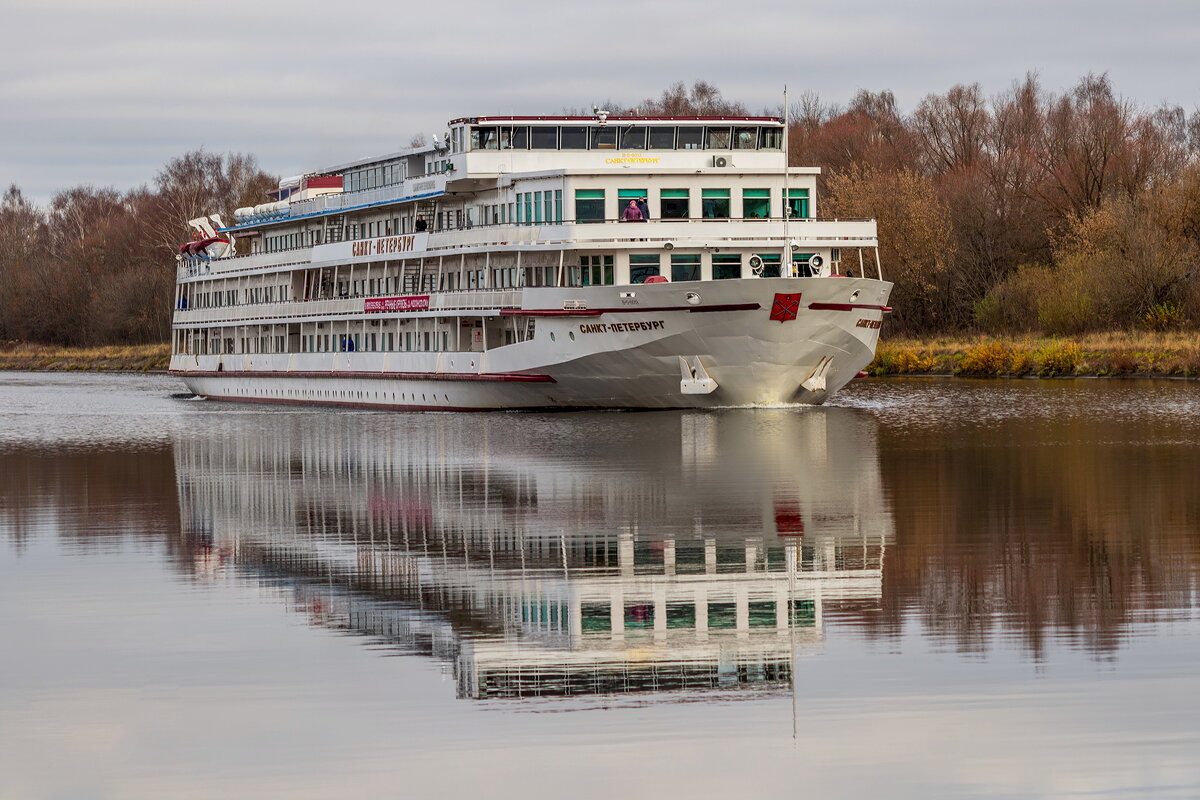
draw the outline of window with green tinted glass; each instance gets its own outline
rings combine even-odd
[[[741,277],[741,254],[715,254],[712,256],[713,274],[713,279],[736,279]]]
[[[629,256],[630,262],[630,283],[637,284],[644,283],[647,278],[660,274],[660,257],[656,254],[632,254]]]
[[[776,623],[776,606],[774,601],[762,601],[760,602],[749,602],[748,607],[749,617],[748,621],[751,628],[771,627],[775,627]]]
[[[662,189],[660,193],[660,214],[662,219],[687,219],[690,215],[690,206],[689,191],[685,189]]]
[[[757,256],[763,260],[763,267],[759,277],[780,277],[781,257],[779,253],[769,254],[758,253]]]
[[[618,189],[618,217],[624,219],[623,215],[631,200],[637,203],[640,211],[643,205],[648,199],[648,194],[646,190],[642,189]],[[648,213],[643,212],[647,214],[642,219],[648,218]]]
[[[691,603],[668,603],[666,607],[666,628],[680,628],[689,629],[695,627],[696,615],[695,605]]]
[[[702,205],[702,216],[706,219],[726,219],[730,217],[730,189],[703,189],[701,193]]]
[[[730,629],[736,627],[736,604],[731,602],[727,603],[710,603],[708,605],[708,627],[711,629]]]
[[[611,607],[607,604],[583,604],[580,609],[581,627],[584,632],[611,632]]]
[[[604,201],[604,189],[598,189],[586,190],[580,189],[575,191],[575,218],[577,222],[582,223],[603,222],[605,218]]]
[[[671,281],[696,281],[700,279],[701,258],[699,254],[671,254]]]
[[[809,190],[805,189],[788,189],[788,207],[790,210],[790,216],[797,218],[809,218]]]
[[[792,255],[793,269],[793,275],[801,277],[811,277],[815,274],[810,266],[809,262],[814,253],[795,253]]]
[[[742,217],[749,219],[767,219],[770,215],[770,189],[743,189],[743,208]]]
[[[635,605],[626,605],[624,611],[624,625],[627,630],[652,629],[654,621],[654,608],[652,604],[637,604]]]

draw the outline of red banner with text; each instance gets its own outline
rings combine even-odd
[[[425,295],[419,296],[409,296],[374,298],[365,299],[364,312],[420,311],[429,309],[430,296]]]

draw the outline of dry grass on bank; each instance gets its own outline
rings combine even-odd
[[[166,344],[69,348],[35,344],[11,343],[0,343],[0,370],[73,371],[127,371],[140,372],[167,370],[170,356],[170,346]]]
[[[877,376],[916,374],[936,374],[984,377],[1025,376],[1055,377],[1062,376],[1149,376],[1200,377],[1200,337],[1194,332],[1128,332],[1116,331],[1065,338],[1036,337],[1032,336],[1004,339],[983,336],[936,337],[925,340],[882,340],[868,372]]]

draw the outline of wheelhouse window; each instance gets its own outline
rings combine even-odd
[[[788,196],[787,207],[789,216],[796,218],[809,218],[809,190],[805,189],[788,189]]]
[[[704,130],[700,127],[681,127],[678,129],[677,142],[677,149],[685,150],[688,149],[701,149],[704,139]]]
[[[697,254],[671,254],[671,281],[700,281],[701,256]]]
[[[770,189],[743,189],[743,208],[742,217],[749,219],[767,219],[770,215]]]
[[[526,126],[507,127],[500,127],[500,145],[501,149],[527,149],[529,146],[529,128]]]
[[[533,126],[530,130],[531,147],[534,149],[558,149],[558,128],[553,126]]]
[[[588,141],[587,132],[587,128],[583,126],[563,126],[561,129],[561,149],[565,150],[572,149],[586,149]]]
[[[647,149],[675,149],[675,140],[676,128],[672,127],[659,127],[657,126],[648,128],[648,138]]]
[[[734,149],[751,150],[755,149],[757,142],[757,129],[753,127],[737,127],[733,129],[733,145]]]
[[[619,130],[619,148],[626,150],[641,150],[646,148],[647,138],[647,128],[644,126],[629,126]]]
[[[712,271],[713,279],[717,280],[726,279],[736,279],[741,277],[741,254],[714,254],[712,257]]]
[[[662,219],[687,219],[690,215],[690,198],[688,189],[662,189],[660,193],[660,215]]]
[[[730,189],[702,189],[702,211],[704,219],[726,219],[730,217]]]
[[[618,131],[615,127],[603,126],[591,128],[591,145],[592,149],[616,149],[616,144]]]
[[[474,127],[471,129],[470,150],[492,150],[499,149],[499,128],[490,127]]]
[[[656,254],[633,254],[629,255],[630,263],[630,284],[642,284],[650,277],[660,275],[660,257]]]
[[[581,223],[592,223],[603,222],[605,218],[604,205],[605,201],[603,189],[580,189],[575,191],[575,221]]]
[[[759,149],[774,150],[779,150],[782,146],[782,128],[770,128],[764,127],[759,129]]]
[[[706,129],[706,141],[708,149],[730,149],[730,127],[710,127]]]

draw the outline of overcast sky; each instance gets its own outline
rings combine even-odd
[[[926,94],[977,81],[991,95],[1034,69],[1047,89],[1063,91],[1088,72],[1108,72],[1118,92],[1144,105],[1177,104],[1192,112],[1200,102],[1200,2],[1196,0],[834,0],[830,2],[569,2],[411,2],[272,0],[183,4],[145,0],[2,0],[0,17],[0,179],[43,203],[56,191],[81,183],[125,189],[149,182],[165,160],[194,148],[254,153],[266,170],[286,175],[399,148],[414,134],[442,131],[448,118],[469,115],[558,112],[600,101],[637,102],[678,81],[708,80],[755,111],[779,104],[784,83],[794,95],[813,90],[828,102],[845,103],[859,88],[892,90],[906,111]]]

